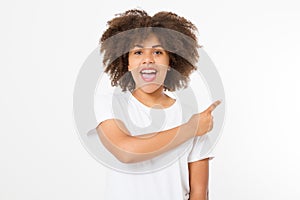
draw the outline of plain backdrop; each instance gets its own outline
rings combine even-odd
[[[55,199],[92,200],[101,199],[104,183],[103,175],[106,169],[89,155],[82,145],[76,132],[73,116],[73,91],[76,78],[81,66],[87,57],[97,47],[100,36],[106,27],[106,22],[116,14],[132,8],[143,8],[151,15],[159,11],[172,11],[192,21],[199,28],[199,41],[214,63],[222,79],[226,96],[226,118],[221,138],[218,143],[216,154],[210,165],[210,200],[300,199],[300,192],[298,188],[300,178],[299,147],[300,83],[299,74],[300,62],[299,58],[300,46],[300,7],[298,1],[255,0],[247,1],[229,0],[225,1],[133,0],[88,1],[60,0],[27,0],[0,1],[1,36],[0,41],[0,92],[0,200],[51,200]]]

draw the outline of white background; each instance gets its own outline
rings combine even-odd
[[[0,41],[0,89],[1,93],[0,104],[0,200],[24,199],[29,200],[67,199],[80,200],[100,200],[104,185],[103,175],[105,168],[90,156],[81,144],[74,125],[72,109],[74,84],[80,68],[87,57],[95,48],[102,33],[106,27],[106,22],[116,14],[131,8],[143,8],[150,14],[163,10],[172,11],[192,21],[199,28],[199,40],[217,68],[224,84],[226,97],[226,119],[224,129],[216,151],[216,158],[211,162],[210,181],[210,196],[211,200],[300,199],[299,183],[300,177],[299,149],[300,82],[299,73],[300,63],[299,59],[300,47],[300,7],[297,1],[256,0],[248,1],[229,0],[225,1],[167,1],[147,0],[119,1],[115,0],[103,1],[85,1],[63,0],[59,1],[15,0],[0,3],[1,36]]]

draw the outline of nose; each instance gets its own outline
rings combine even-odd
[[[152,53],[153,52],[146,52],[148,53],[144,53],[144,58],[143,56],[142,64],[152,64],[156,61],[154,61],[154,57]]]

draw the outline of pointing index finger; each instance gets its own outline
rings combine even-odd
[[[210,112],[212,112],[221,102],[222,101],[218,100],[216,101],[208,107],[207,111]]]

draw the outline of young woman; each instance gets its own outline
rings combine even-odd
[[[104,96],[96,99],[100,105],[96,111],[99,124],[96,129],[101,142],[114,157],[128,169],[138,170],[145,166],[154,168],[146,173],[127,173],[111,170],[107,176],[106,200],[141,200],[207,200],[208,196],[209,154],[205,155],[200,154],[201,147],[207,138],[203,136],[213,128],[212,112],[221,101],[217,101],[200,114],[190,105],[180,105],[179,100],[168,95],[166,91],[172,92],[187,87],[190,74],[196,69],[195,65],[199,57],[197,50],[199,46],[195,35],[196,27],[186,19],[170,12],[160,12],[151,17],[144,10],[130,10],[117,16],[108,22],[109,27],[103,34],[101,38],[101,50],[104,58],[105,72],[110,75],[112,86],[119,86],[123,92],[114,95],[112,101]],[[172,157],[168,165],[163,162]],[[164,163],[164,167],[160,167],[157,171],[159,164]]]

